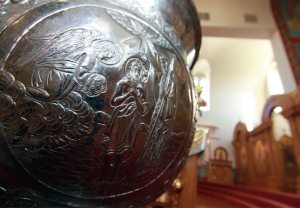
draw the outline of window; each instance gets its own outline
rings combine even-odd
[[[200,109],[202,111],[209,111],[210,109],[210,83],[209,79],[205,78],[202,78],[200,79],[196,77],[194,79],[195,87],[199,86],[202,90],[200,97],[204,100],[206,104],[205,106],[201,106]]]
[[[202,111],[209,111],[210,109],[210,82],[211,68],[209,62],[205,59],[199,59],[196,63],[193,70],[192,69],[192,74],[194,77],[194,82],[196,87],[200,87],[202,90],[201,94],[201,98],[206,102],[206,105],[205,106],[201,106],[200,109]]]
[[[270,69],[267,76],[268,87],[269,89],[270,95],[283,94],[284,92],[282,83],[278,72],[277,65],[275,62],[273,62],[270,67]]]

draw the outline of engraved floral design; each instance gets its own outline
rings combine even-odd
[[[114,10],[110,9],[106,9],[107,13],[117,22],[127,29],[128,31],[132,32],[135,36],[127,39],[123,42],[129,44],[130,49],[131,48],[138,48],[139,51],[145,54],[147,54],[148,50],[152,53],[153,56],[155,56],[157,52],[157,51],[154,45],[155,44],[166,47],[167,48],[171,48],[170,44],[167,41],[163,36],[159,34],[149,27],[121,12]]]
[[[152,23],[167,34],[172,41],[174,45],[180,47],[181,43],[179,38],[174,29],[164,18],[162,14],[158,11],[154,9],[152,5],[150,7],[146,4],[144,0],[118,0],[116,1],[124,7],[146,19],[147,21]]]
[[[131,20],[130,22],[132,26],[134,29],[134,33],[138,35],[137,36],[130,38],[124,41],[124,43],[126,43],[130,44],[130,48],[133,48],[134,46],[138,46],[140,52],[148,53],[147,52],[149,48],[150,50],[153,55],[157,52],[154,46],[150,40],[155,41],[155,39],[157,39],[159,35],[150,31],[147,32],[147,28],[146,26],[141,24],[137,21]]]

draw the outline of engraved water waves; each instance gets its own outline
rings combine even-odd
[[[176,108],[176,84],[175,72],[178,65],[176,58],[172,53],[162,50],[157,51],[155,45],[161,44],[161,37],[147,26],[120,13],[107,10],[114,20],[121,24],[120,16],[126,17],[122,25],[138,37],[123,41],[127,43],[134,40],[140,45],[139,50],[142,55],[138,55],[127,58],[122,68],[125,72],[125,76],[116,83],[110,104],[113,109],[111,114],[101,111],[94,110],[84,97],[98,97],[106,93],[108,88],[107,77],[98,68],[102,65],[115,65],[120,62],[124,55],[121,47],[112,41],[99,31],[81,28],[70,29],[48,38],[39,50],[30,59],[18,63],[10,69],[3,70],[0,75],[0,118],[2,128],[11,135],[8,139],[11,144],[24,150],[41,160],[39,168],[30,158],[24,158],[31,170],[50,174],[47,180],[53,180],[51,173],[57,176],[57,172],[50,171],[45,167],[41,170],[42,163],[53,162],[53,158],[60,160],[65,160],[65,156],[72,152],[76,155],[79,146],[91,141],[96,137],[100,138],[98,150],[94,151],[90,146],[81,152],[91,154],[94,161],[100,168],[94,168],[98,175],[95,180],[102,182],[112,187],[101,193],[107,195],[118,193],[118,185],[127,184],[136,176],[143,178],[145,174],[167,167],[176,155],[182,141],[175,139],[186,132],[172,134]],[[15,74],[22,70],[32,71],[30,85],[26,85],[15,79]],[[70,158],[60,164],[73,164],[75,177],[79,168],[86,167],[86,160]],[[155,106],[152,107],[147,99],[147,93],[155,93]],[[155,76],[157,80],[157,86],[149,90],[146,86]],[[156,68],[147,56],[148,51],[156,58]],[[131,174],[125,176],[120,173],[124,169],[131,169]],[[145,117],[152,111],[151,121],[146,121]],[[67,181],[68,175],[59,179]],[[73,189],[81,191],[75,184]],[[164,153],[168,147],[170,152]],[[86,181],[85,176],[79,176]],[[61,168],[53,166],[55,170]]]

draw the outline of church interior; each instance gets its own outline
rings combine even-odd
[[[187,162],[183,170],[170,189],[153,203],[152,206],[165,207],[196,207],[200,208],[213,207],[300,207],[300,98],[300,58],[300,0],[194,0],[201,24],[202,34],[202,43],[199,58],[192,71],[198,96],[199,111],[197,121],[197,127],[192,148]]]

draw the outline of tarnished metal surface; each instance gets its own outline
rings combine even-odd
[[[184,163],[192,142],[194,130],[195,96],[188,66],[192,66],[197,57],[200,45],[200,29],[193,6],[189,1],[174,0],[164,1],[121,0],[111,1],[76,1],[26,1],[0,0],[0,117],[1,133],[0,163],[1,173],[0,204],[6,206],[28,205],[35,206],[53,206],[57,205],[78,206],[133,206],[150,202],[164,192],[172,183]]]

